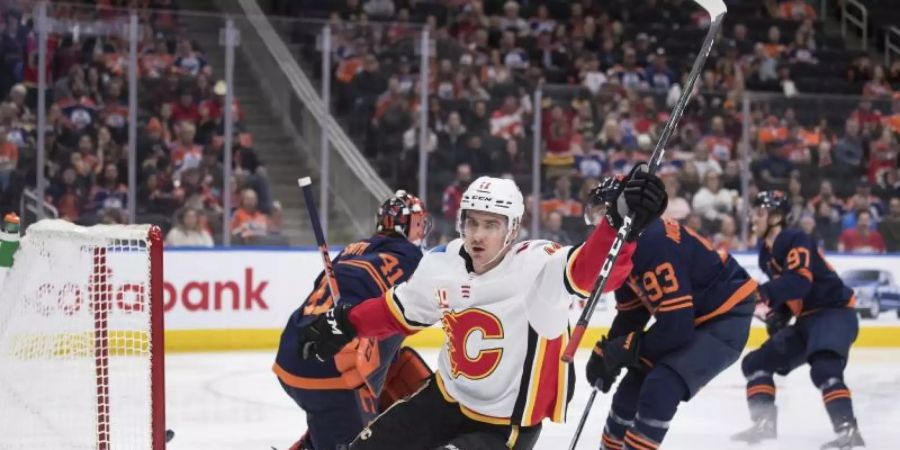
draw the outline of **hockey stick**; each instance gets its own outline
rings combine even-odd
[[[649,173],[655,173],[665,154],[665,146],[678,123],[690,98],[697,80],[711,50],[714,42],[722,27],[725,14],[727,10],[723,0],[693,0],[699,5],[706,10],[712,19],[711,24],[703,42],[701,49],[694,62],[683,91],[674,108],[672,113],[663,130],[649,161]],[[605,287],[608,281],[611,270],[617,259],[625,238],[631,230],[634,215],[630,213],[624,218],[598,276],[589,300],[576,324],[569,342],[562,357],[563,361],[568,363],[573,361],[574,355],[582,339],[587,326]]]
[[[591,409],[592,405],[595,400],[597,393],[602,389],[603,385],[602,379],[598,379],[596,383],[593,387],[587,403],[583,411],[575,433],[569,446],[568,450],[574,450],[576,447]]]
[[[325,239],[317,209],[315,205],[312,189],[310,177],[298,178],[298,184],[303,192],[311,224],[323,262],[325,275],[328,286],[332,296],[333,305],[337,305],[340,299],[340,294],[328,249],[327,243]]]

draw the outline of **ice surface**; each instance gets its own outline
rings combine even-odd
[[[228,353],[179,354],[167,355],[168,426],[177,433],[168,448],[172,450],[201,449],[287,449],[306,429],[303,413],[283,392],[271,370],[274,352],[232,352]],[[730,450],[818,449],[819,445],[833,436],[819,393],[811,384],[808,367],[802,367],[787,377],[777,377],[780,440],[751,447],[729,441],[729,436],[749,425],[742,377],[738,362],[702,391],[689,403],[681,405],[662,448],[669,450],[707,449]],[[900,450],[900,349],[853,349],[846,374],[862,433],[870,450]],[[569,419],[566,425],[546,424],[536,449],[566,449],[590,390],[583,378],[583,369],[588,353],[582,350],[576,357],[577,391],[568,411]],[[598,396],[578,449],[598,449],[603,424],[611,398],[610,394]],[[420,352],[434,368],[437,356],[437,350],[430,349]]]

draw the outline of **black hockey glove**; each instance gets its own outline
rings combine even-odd
[[[649,174],[648,170],[649,166],[645,163],[641,163],[635,166],[623,182],[622,193],[618,197],[615,207],[610,209],[609,217],[611,225],[616,228],[622,225],[623,217],[630,212],[634,213],[631,231],[626,237],[627,241],[632,242],[638,238],[643,230],[666,210],[668,201],[667,195],[664,184],[655,174]]]
[[[302,358],[306,360],[314,356],[321,361],[332,358],[346,345],[356,337],[356,332],[349,320],[350,305],[340,304],[317,317],[301,334],[299,338],[299,346]]]
[[[623,368],[637,365],[640,345],[641,333],[637,332],[633,332],[613,339],[608,339],[604,336],[601,340],[597,342],[586,367],[587,381],[593,386],[597,386],[603,393],[607,393]]]
[[[788,326],[792,317],[792,313],[786,305],[782,305],[776,308],[771,308],[766,315],[765,320],[767,332],[769,337],[772,337],[780,331]]]

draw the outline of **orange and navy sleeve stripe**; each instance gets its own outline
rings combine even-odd
[[[693,299],[692,295],[685,295],[670,299],[662,300],[656,310],[657,313],[664,313],[693,307]]]
[[[383,295],[389,288],[384,278],[374,265],[368,261],[360,259],[348,259],[338,262],[340,264],[355,268],[367,274],[380,292]]]

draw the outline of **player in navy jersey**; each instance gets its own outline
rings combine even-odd
[[[838,438],[821,446],[825,448],[847,449],[864,446],[853,411],[850,392],[843,380],[843,372],[848,360],[849,350],[858,333],[858,320],[854,312],[855,298],[851,289],[846,286],[825,259],[812,237],[797,229],[787,227],[791,205],[786,195],[779,191],[762,191],[757,197],[753,214],[754,231],[759,241],[759,266],[771,280],[759,287],[761,300],[768,308],[766,319],[769,338],[760,348],[746,355],[742,362],[742,369],[747,381],[747,395],[753,427],[734,436],[736,440],[752,443],[777,437],[774,374],[786,375],[794,369],[808,363],[813,384],[821,391],[824,404]],[[794,316],[797,321],[789,325]]]
[[[659,447],[680,402],[690,400],[706,384],[739,359],[748,337],[756,299],[756,283],[729,254],[717,252],[705,238],[671,219],[657,219],[647,227],[637,240],[637,247],[632,257],[633,268],[627,282],[615,291],[617,313],[608,334],[596,344],[586,369],[588,382],[607,393],[621,370],[627,368],[628,372],[616,390],[602,437],[602,449],[615,450],[624,449],[653,450]],[[593,192],[588,210],[592,213],[596,205],[608,204],[608,192],[615,192],[616,178],[606,178]],[[655,324],[644,330],[651,317],[655,317]]]
[[[316,317],[334,306],[326,278],[323,271],[316,279],[312,291],[301,306],[291,316],[284,329],[273,369],[284,389],[306,413],[308,432],[293,448],[297,450],[333,450],[349,443],[369,421],[395,400],[415,391],[432,373],[412,349],[406,347],[401,350],[402,335],[381,339],[355,339],[339,351],[333,358],[321,359],[308,357],[300,344],[300,337]],[[420,243],[426,238],[429,222],[422,200],[403,191],[399,191],[381,205],[378,211],[376,233],[371,237],[349,245],[334,259],[333,266],[342,304],[352,305],[366,299],[379,296],[396,284],[407,280],[422,258]]]

